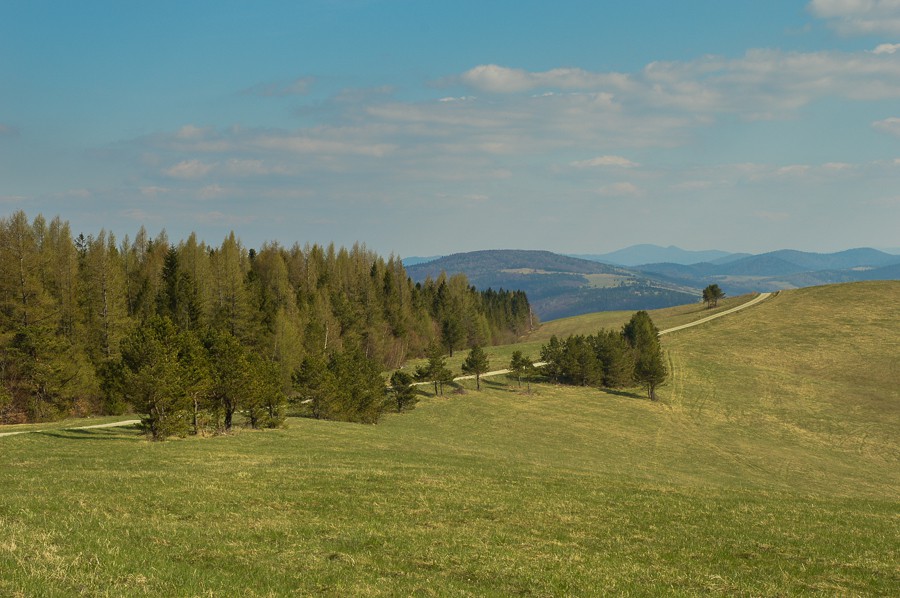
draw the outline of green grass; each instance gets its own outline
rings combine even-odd
[[[634,311],[613,311],[588,314],[544,322],[534,331],[515,344],[484,347],[492,371],[508,368],[513,352],[518,349],[537,362],[541,348],[554,334],[562,340],[574,334],[592,334],[607,328],[619,330],[633,315]],[[654,322],[660,330],[695,321],[732,308],[753,299],[756,295],[743,295],[738,297],[725,299],[714,309],[707,309],[705,305],[700,303],[648,311]],[[461,375],[461,366],[468,351],[457,351],[446,360],[447,366],[458,375]],[[414,359],[406,363],[404,367],[412,372],[416,366],[426,363],[426,359]]]
[[[675,374],[656,404],[630,393],[610,394],[588,389],[533,384],[530,395],[496,379],[442,398],[425,396],[415,410],[370,426],[291,419],[286,429],[153,444],[133,429],[58,430],[0,438],[0,595],[200,596],[215,595],[503,596],[630,595],[895,595],[900,579],[900,451],[897,440],[900,400],[895,363],[898,354],[900,283],[872,283],[786,292],[748,310],[663,338]]]

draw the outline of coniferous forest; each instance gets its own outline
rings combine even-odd
[[[57,217],[48,222],[40,214],[31,222],[22,210],[0,220],[0,424],[39,421],[73,415],[116,414],[131,409],[144,415],[144,423],[153,438],[231,428],[237,413],[252,427],[277,425],[289,408],[316,417],[373,423],[393,403],[386,395],[382,372],[398,368],[407,358],[422,355],[429,346],[438,344],[446,351],[511,341],[531,326],[530,306],[523,291],[477,290],[462,275],[444,276],[413,285],[398,257],[382,258],[358,243],[351,248],[294,244],[290,249],[273,242],[256,249],[244,247],[233,232],[217,246],[208,245],[193,234],[183,240],[170,240],[164,231],[151,238],[144,229],[120,239],[107,231],[73,235],[68,223]]]

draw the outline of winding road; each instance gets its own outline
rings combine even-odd
[[[667,329],[659,332],[660,336],[703,324],[715,319],[728,315],[755,305],[778,293],[765,292],[767,293],[761,293],[756,297],[738,306],[693,322]],[[507,374],[510,373],[510,369],[502,369],[481,374],[481,378]],[[453,378],[453,382],[475,379],[475,375],[466,375]],[[533,367],[540,367],[547,364],[545,362],[535,362]],[[432,384],[432,382],[421,382],[414,385],[418,386],[421,385]]]

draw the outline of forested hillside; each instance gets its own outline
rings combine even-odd
[[[474,289],[464,276],[439,276],[414,285],[397,257],[382,258],[358,244],[349,249],[296,244],[288,249],[272,242],[257,250],[244,247],[233,232],[217,246],[209,246],[195,236],[175,242],[162,233],[152,239],[142,227],[133,240],[104,231],[74,237],[67,222],[38,216],[32,221],[21,211],[0,220],[0,423],[42,420],[66,415],[120,410],[135,400],[133,385],[124,384],[123,370],[138,372],[145,360],[158,364],[144,373],[152,387],[153,377],[171,374],[180,394],[193,395],[194,407],[216,395],[212,379],[199,384],[197,372],[184,365],[196,351],[223,375],[236,362],[262,387],[290,396],[298,369],[304,363],[333,364],[339,370],[384,370],[398,367],[407,357],[420,355],[431,342],[440,342],[449,350],[510,340],[528,329],[530,310],[525,293]],[[364,367],[341,366],[340,355],[366,362]],[[176,370],[166,369],[167,359],[180,362]]]

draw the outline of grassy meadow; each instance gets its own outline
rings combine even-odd
[[[611,394],[592,389],[533,384],[529,393],[500,377],[484,381],[481,393],[470,382],[440,398],[424,394],[416,409],[368,426],[291,418],[284,429],[151,444],[134,429],[52,430],[0,438],[0,596],[265,596],[298,595],[358,596],[785,595],[897,595],[900,579],[900,281],[811,288],[785,292],[750,309],[662,338],[673,372],[655,404],[636,391]],[[621,325],[631,314],[605,315],[549,322],[530,341]],[[653,314],[660,329],[709,315],[700,305]]]

